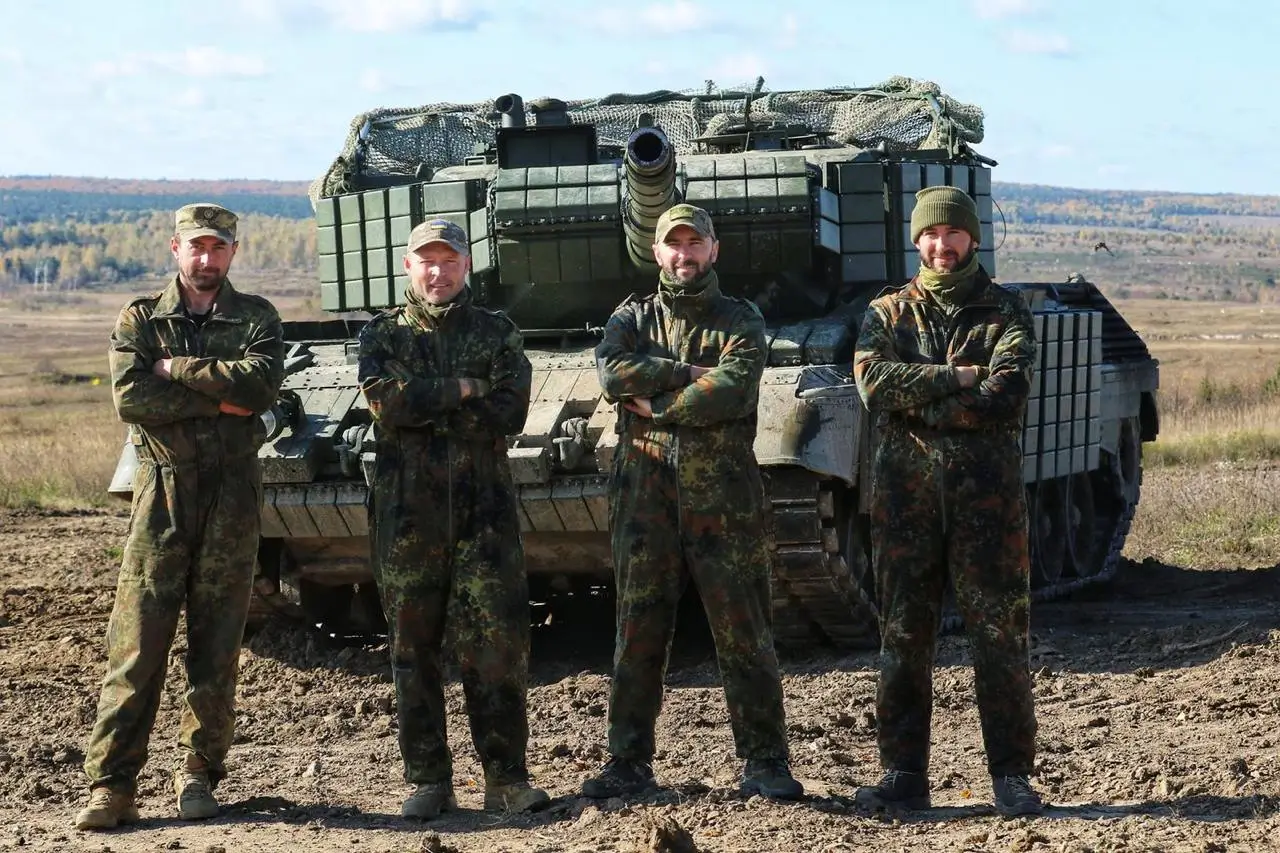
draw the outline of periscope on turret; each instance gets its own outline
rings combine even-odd
[[[974,148],[983,141],[983,112],[943,94],[934,84],[898,77],[873,87],[769,92],[761,82],[740,90],[659,91],[570,101],[506,94],[486,102],[375,110],[355,116],[340,154],[311,188],[317,226],[319,296],[330,322],[285,323],[292,356],[307,362],[284,382],[293,416],[261,453],[266,483],[258,586],[260,602],[344,630],[377,627],[365,507],[375,428],[355,385],[354,338],[373,311],[404,302],[403,250],[410,228],[427,218],[444,217],[464,227],[472,244],[471,288],[479,303],[503,311],[522,328],[534,373],[530,416],[507,450],[520,499],[520,523],[534,598],[611,584],[606,483],[616,442],[616,410],[601,395],[591,354],[606,318],[629,295],[653,290],[652,225],[665,207],[684,200],[711,212],[721,244],[719,270],[726,293],[752,300],[766,317],[769,355],[759,394],[757,452],[772,508],[774,616],[780,645],[875,646],[878,630],[867,561],[868,460],[877,440],[849,376],[854,342],[865,305],[883,288],[907,281],[917,262],[908,227],[916,191],[926,186],[955,185],[974,197],[981,222],[980,263],[999,282],[992,161]],[[1139,496],[1142,444],[1156,436],[1158,366],[1134,331],[1094,284],[1077,279],[1062,282],[1002,282],[1032,308],[1040,352],[1022,430],[1023,478],[1031,510],[1035,595],[1047,597],[1112,575]]]

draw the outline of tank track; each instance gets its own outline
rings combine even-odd
[[[843,484],[797,468],[772,468],[764,471],[775,545],[772,592],[775,639],[780,646],[801,648],[812,645],[815,640],[843,648],[879,648],[878,612],[863,583],[867,567],[860,540],[841,533],[841,525],[851,525],[853,508],[839,499]],[[842,553],[842,544],[849,554]]]
[[[775,640],[782,646],[804,647],[818,640],[830,645],[851,649],[873,649],[879,646],[878,612],[864,582],[868,567],[860,540],[847,535],[843,543],[839,526],[850,522],[848,514],[854,510],[837,499],[841,485],[804,470],[779,468],[764,470],[776,550],[772,590]],[[1089,576],[1067,578],[1032,589],[1031,600],[1038,603],[1063,598],[1080,590],[1113,581],[1121,566],[1123,549],[1135,514],[1137,501],[1126,501],[1111,524],[1103,525],[1097,536],[1109,536],[1100,569]],[[963,631],[963,620],[951,605],[946,606],[940,627],[945,634]]]
[[[1109,582],[1114,579],[1120,568],[1123,550],[1136,510],[1136,502],[1126,502],[1116,519],[1103,561],[1099,571],[1087,577],[1075,577],[1033,588],[1030,597],[1033,603],[1057,600],[1083,589]],[[962,617],[954,609],[948,608],[942,617],[941,630],[945,633],[957,633],[964,629]],[[1100,531],[1099,536],[1105,535],[1105,531]]]

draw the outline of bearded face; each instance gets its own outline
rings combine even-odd
[[[710,270],[718,255],[719,242],[705,236],[695,229],[686,225],[678,225],[670,230],[662,241],[654,244],[655,259],[662,270],[673,280],[687,284],[696,280]]]
[[[202,235],[185,239],[175,236],[171,239],[171,250],[178,266],[179,277],[182,283],[200,292],[216,292],[226,278],[239,243],[230,243],[213,235]]]
[[[971,252],[977,249],[978,243],[967,231],[947,225],[936,225],[924,230],[915,243],[924,266],[938,273],[946,273],[955,271],[966,263]]]

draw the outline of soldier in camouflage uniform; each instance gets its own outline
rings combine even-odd
[[[226,277],[237,247],[237,215],[215,204],[194,204],[179,209],[171,247],[179,272],[163,292],[133,300],[120,314],[111,337],[110,363],[114,401],[137,455],[131,522],[107,635],[107,671],[84,767],[91,784],[90,803],[76,818],[80,829],[101,829],[136,820],[135,789],[160,701],[169,651],[184,602],[187,616],[187,692],[184,696],[179,741],[183,757],[174,777],[181,819],[209,818],[219,811],[212,790],[225,775],[224,761],[232,740],[238,663],[258,545],[262,490],[258,450],[266,435],[259,414],[274,404],[283,375],[282,325],[274,307],[265,299],[235,290]]]
[[[753,451],[758,388],[767,354],[763,320],[754,304],[722,295],[713,266],[719,246],[709,214],[691,205],[679,204],[666,211],[657,222],[654,249],[660,272],[658,292],[644,298],[632,297],[615,311],[596,350],[598,375],[607,398],[621,403],[617,428],[620,436],[610,479],[611,531],[618,600],[614,674],[609,712],[609,763],[581,789],[586,796],[600,798],[638,793],[653,786],[654,733],[679,598],[691,578],[700,595],[714,639],[738,755],[746,760],[741,787],[744,793],[796,800],[804,792],[789,770],[782,691],[771,628],[771,555],[764,535],[765,494]]]
[[[484,808],[523,811],[546,807],[549,797],[528,783],[526,694],[530,633],[527,584],[517,516],[516,495],[507,460],[506,436],[520,432],[529,408],[531,372],[519,330],[504,314],[476,306],[464,281],[470,265],[468,238],[460,226],[437,218],[418,225],[410,234],[405,259],[408,305],[379,314],[360,332],[359,382],[376,423],[377,441],[370,510],[374,570],[388,624],[405,780],[418,786],[401,808],[404,817],[426,821],[456,806],[446,728],[442,647],[448,624],[461,674],[473,741],[485,773]]]
[[[1027,781],[1034,762],[1036,729],[1028,661],[1029,585],[1028,519],[1022,477],[1021,428],[1036,352],[1031,313],[1020,295],[994,285],[977,260],[980,225],[973,199],[954,187],[930,187],[918,193],[910,228],[922,262],[915,279],[874,299],[864,317],[853,364],[858,389],[881,431],[873,462],[871,525],[874,576],[880,603],[882,635],[881,670],[877,701],[879,750],[885,774],[879,784],[859,791],[863,804],[926,807],[929,802],[928,766],[935,641],[948,574],[972,645],[978,705],[997,809],[1007,815],[1040,813],[1043,803]]]

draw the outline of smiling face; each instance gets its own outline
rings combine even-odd
[[[924,266],[938,273],[946,273],[956,271],[968,258],[970,253],[978,248],[978,242],[966,230],[943,224],[924,229],[915,243]]]
[[[177,263],[180,281],[185,285],[199,292],[216,291],[225,280],[239,243],[231,243],[217,236],[202,235],[185,238],[175,235],[171,240],[171,251]]]
[[[470,265],[470,256],[459,252],[447,243],[440,241],[428,243],[405,255],[404,265],[415,293],[429,304],[442,305],[451,301],[462,291]]]
[[[693,227],[686,225],[677,225],[668,231],[661,242],[655,243],[653,247],[655,258],[659,266],[673,280],[688,284],[708,272],[717,259],[719,243],[715,239],[705,236]]]

